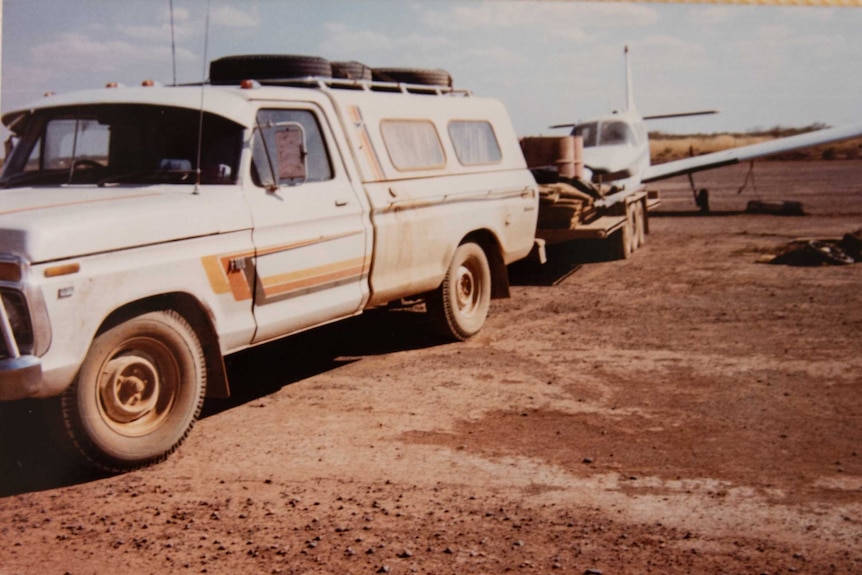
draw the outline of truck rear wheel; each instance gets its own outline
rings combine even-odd
[[[486,320],[490,306],[491,292],[491,280],[490,267],[484,250],[476,243],[466,243],[459,246],[456,250],[444,280],[440,287],[429,295],[426,301],[428,312],[438,331],[449,339],[464,341],[478,332]]]
[[[206,386],[206,372],[201,345],[194,331],[182,317],[171,311],[159,311],[141,315],[104,331],[95,338],[81,368],[76,381],[66,392],[61,402],[66,431],[80,452],[95,465],[108,471],[126,471],[163,460],[184,441],[200,413]]]

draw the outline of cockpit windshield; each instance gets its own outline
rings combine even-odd
[[[104,104],[37,110],[15,127],[17,141],[3,170],[0,187],[31,186],[139,184],[193,184],[197,181],[198,156],[200,160],[200,183],[205,184],[231,184],[236,182],[242,143],[243,127],[227,119],[195,110],[151,105],[127,104]]]
[[[629,124],[623,121],[613,120],[607,120],[599,122],[592,122],[580,124],[573,129],[572,135],[577,135],[583,137],[584,147],[586,148],[598,146],[623,145],[631,145],[636,143],[635,136]]]
[[[575,127],[572,132],[572,135],[577,136],[581,136],[583,139],[583,146],[586,148],[596,146],[598,137],[598,122],[590,122],[588,123],[580,124]]]

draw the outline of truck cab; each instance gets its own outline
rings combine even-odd
[[[102,469],[125,470],[161,460],[177,448],[190,431],[206,396],[226,396],[230,391],[223,364],[223,356],[404,298],[424,298],[435,326],[446,339],[466,339],[482,328],[491,298],[508,296],[506,265],[526,256],[533,246],[539,193],[521,152],[505,108],[499,102],[445,86],[407,84],[399,81],[341,80],[329,76],[267,79],[266,68],[250,67],[260,78],[216,78],[202,85],[117,87],[52,96],[2,117],[16,140],[0,179],[0,401],[34,397],[59,399],[65,433],[82,455]]]

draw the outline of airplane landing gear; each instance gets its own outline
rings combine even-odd
[[[706,213],[710,213],[709,198],[709,191],[704,188],[694,192],[695,198],[695,202],[701,212]]]

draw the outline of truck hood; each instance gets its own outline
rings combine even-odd
[[[34,263],[56,260],[251,228],[251,220],[240,189],[233,186],[201,186],[196,195],[192,186],[153,186],[132,188],[116,187],[15,188],[0,191],[0,253],[12,253]]]

